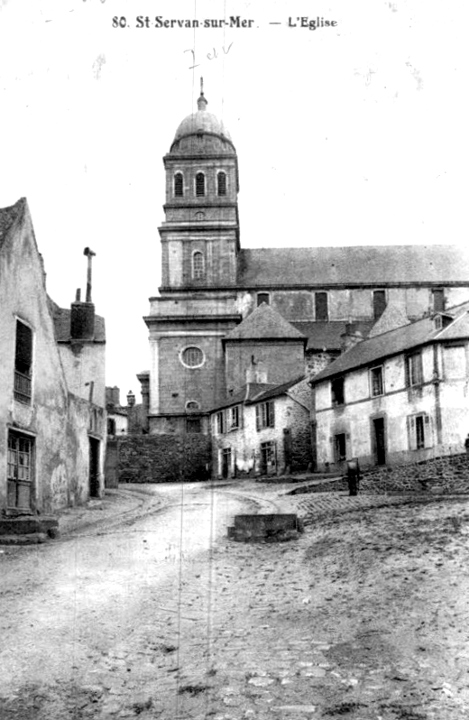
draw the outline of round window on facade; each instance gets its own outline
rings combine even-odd
[[[181,361],[183,365],[189,368],[197,368],[202,366],[204,362],[204,355],[201,349],[195,346],[190,346],[185,348],[182,352],[180,356]]]

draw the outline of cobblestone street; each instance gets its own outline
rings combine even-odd
[[[135,489],[137,496],[147,494],[154,510],[144,518],[144,507],[128,508],[121,525],[103,511],[103,521],[87,532],[38,549],[9,549],[0,556],[2,568],[1,662],[4,669],[0,683],[0,716],[6,720],[141,718],[240,720],[246,718],[349,718],[353,720],[459,720],[469,712],[468,590],[469,580],[468,548],[469,514],[466,498],[410,504],[408,498],[367,496],[348,498],[343,492],[277,497],[285,488],[267,488],[248,483],[223,487],[192,486],[185,492],[183,522],[177,522],[179,489]],[[291,511],[297,507],[310,524],[298,541],[267,544],[237,544],[226,539],[226,526],[235,511]],[[204,534],[192,532],[195,525],[204,526]],[[393,506],[373,508],[375,501]],[[137,510],[143,518],[132,519]]]

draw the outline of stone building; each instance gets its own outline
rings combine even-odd
[[[85,302],[80,301],[78,294],[70,309],[59,308],[47,295],[42,258],[38,251],[27,201],[23,199],[0,213],[0,515],[9,516],[50,512],[100,495],[103,487],[104,442],[106,437],[104,364],[105,344],[104,319],[96,315],[91,298],[91,268],[89,264],[87,297]],[[92,253],[87,249],[90,263]]]
[[[459,303],[469,298],[469,257],[467,251],[446,245],[430,246],[318,247],[312,229],[308,248],[253,249],[241,248],[238,206],[239,176],[237,155],[233,141],[223,123],[207,110],[207,100],[202,92],[196,112],[181,121],[164,161],[166,177],[165,219],[161,226],[162,278],[158,296],[150,298],[150,312],[145,318],[149,331],[151,368],[140,376],[148,405],[148,429],[150,433],[209,432],[207,411],[223,403],[244,384],[246,354],[235,330],[262,303],[276,311],[302,339],[294,352],[302,352],[301,370],[279,366],[279,353],[267,360],[255,347],[250,354],[277,375],[274,382],[283,382],[307,370],[314,375],[357,339],[363,339],[388,305],[400,306],[407,319],[414,320]]]
[[[301,377],[279,385],[255,382],[249,382],[228,400],[211,414],[212,456],[212,475],[225,478],[247,475],[271,475],[307,470],[311,463],[310,417],[311,405],[311,391],[305,378]]]
[[[358,343],[310,380],[314,392],[313,429],[313,450],[319,470],[343,470],[345,460],[356,457],[362,467],[420,462],[441,456],[464,452],[464,442],[469,430],[469,302],[456,307],[392,329],[396,316],[387,318],[382,327],[384,331]]]

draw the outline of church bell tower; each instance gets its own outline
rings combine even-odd
[[[161,242],[162,280],[158,296],[150,299],[150,314],[145,319],[150,335],[151,367],[150,372],[149,433],[208,432],[208,412],[225,397],[224,360],[222,339],[241,319],[236,303],[237,261],[239,250],[239,224],[237,198],[239,187],[236,149],[221,120],[209,112],[201,80],[201,92],[197,102],[197,111],[188,116],[180,123],[169,151],[163,158],[166,176],[165,218],[159,230]]]

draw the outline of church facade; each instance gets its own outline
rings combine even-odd
[[[161,240],[162,278],[158,296],[150,298],[150,312],[144,319],[150,332],[150,372],[139,374],[144,402],[148,408],[148,431],[152,434],[209,433],[209,413],[221,406],[254,377],[264,384],[280,384],[306,373],[314,376],[358,338],[363,340],[390,304],[412,321],[469,299],[469,258],[458,247],[446,245],[418,246],[413,245],[260,249],[241,248],[238,207],[239,175],[236,148],[221,120],[207,110],[207,101],[202,91],[196,112],[182,120],[164,160],[166,187],[163,222],[159,230]],[[266,304],[271,312],[260,322],[248,322],[251,315]]]

